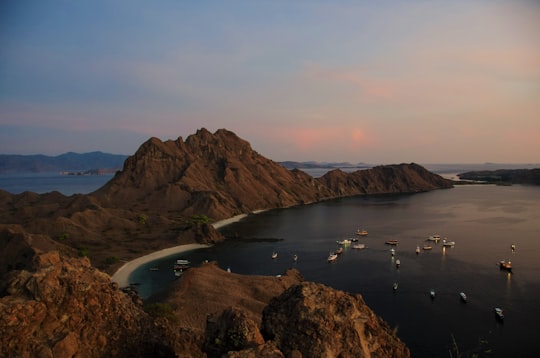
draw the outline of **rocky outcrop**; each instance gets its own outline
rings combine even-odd
[[[291,287],[278,297],[272,299],[269,305],[264,309],[262,321],[262,331],[265,338],[272,341],[286,356],[317,357],[409,357],[410,353],[408,349],[392,332],[388,325],[374,314],[364,302],[360,295],[354,295],[341,291],[335,290],[321,284],[305,282]]]
[[[0,300],[0,357],[53,357],[57,358],[70,357],[146,357],[151,356],[174,357],[174,332],[166,322],[153,319],[143,311],[140,301],[136,295],[127,295],[111,282],[109,276],[92,267],[87,258],[79,259],[62,257],[56,250],[32,256],[32,264],[24,270],[17,271],[9,277],[4,296]]]

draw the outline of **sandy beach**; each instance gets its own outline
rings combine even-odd
[[[131,261],[127,262],[114,273],[111,278],[111,281],[118,283],[121,288],[129,285],[129,278],[132,272],[136,270],[140,266],[147,263],[161,258],[191,250],[210,247],[210,245],[193,243],[194,244],[181,245],[160,250],[144,256],[135,259]],[[247,216],[246,214],[241,214],[212,224],[216,230],[232,223],[237,222]]]

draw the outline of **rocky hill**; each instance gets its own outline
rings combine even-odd
[[[204,128],[184,140],[180,138],[163,142],[155,137],[142,144],[136,153],[125,161],[124,166],[105,186],[88,195],[75,195],[68,197],[56,192],[39,195],[28,192],[15,195],[0,190],[0,224],[20,224],[31,234],[43,234],[77,250],[79,254],[90,257],[94,266],[111,272],[118,267],[119,261],[131,259],[156,250],[190,242],[210,243],[224,239],[210,224],[215,221],[259,210],[294,206],[343,196],[395,193],[411,193],[452,187],[452,182],[430,172],[415,163],[381,166],[349,173],[336,169],[319,178],[314,178],[299,170],[288,170],[254,151],[249,143],[224,129],[211,133]]]

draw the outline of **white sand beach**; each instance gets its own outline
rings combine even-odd
[[[172,255],[196,249],[210,247],[210,245],[202,244],[197,244],[192,244],[181,245],[169,248],[163,249],[127,262],[114,273],[111,278],[111,281],[118,283],[121,288],[129,285],[129,277],[139,266],[158,259]],[[212,224],[216,230],[232,223],[237,222],[247,216],[246,214],[241,214]]]
[[[206,248],[211,245],[199,244],[186,244],[160,250],[144,256],[135,259],[126,263],[121,267],[117,270],[111,278],[111,281],[118,283],[119,287],[124,287],[129,285],[129,277],[133,271],[134,271],[140,266],[147,263],[161,258],[191,250],[202,248]]]

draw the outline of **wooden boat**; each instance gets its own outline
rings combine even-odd
[[[439,237],[441,236],[436,234],[434,235],[429,236],[427,240],[430,241],[438,242],[441,238]]]
[[[423,250],[432,250],[433,247],[429,245],[424,245],[423,248]]]
[[[272,259],[276,259],[278,255],[276,251],[274,251],[271,256]]]
[[[501,270],[506,270],[510,272],[512,271],[512,265],[510,261],[501,260],[499,263],[499,266]]]
[[[498,320],[503,321],[504,319],[504,314],[502,309],[498,307],[497,306],[494,310],[495,315]]]
[[[465,293],[464,292],[460,292],[460,298],[463,302],[467,302],[467,297]]]
[[[340,254],[342,254],[344,250],[343,251],[343,247],[340,247],[334,252],[339,255]]]
[[[367,236],[368,234],[368,232],[366,230],[362,229],[363,230],[358,229],[356,233],[357,235],[362,236]]]
[[[385,244],[390,245],[396,245],[398,244],[398,240],[393,239],[391,240],[387,240],[385,243]]]
[[[332,252],[330,252],[330,253],[327,260],[329,262],[333,262],[337,260],[338,256],[336,253]]]
[[[351,247],[354,249],[363,249],[365,248],[365,244],[355,244]]]

